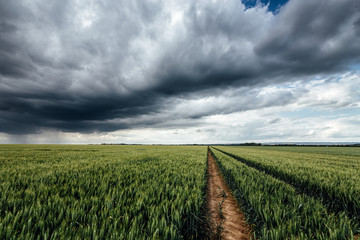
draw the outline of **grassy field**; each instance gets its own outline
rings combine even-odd
[[[206,202],[207,146],[182,146],[58,145],[0,145],[0,239],[204,239],[206,228]],[[253,226],[253,236],[259,239],[352,239],[359,233],[360,169],[360,148],[298,147],[232,147],[220,146],[211,149],[224,177],[241,206],[247,218],[247,222]]]
[[[0,162],[0,239],[82,239],[198,239],[201,225],[206,183],[206,147],[109,146],[13,145],[1,145]]]
[[[248,218],[255,225],[255,233],[260,237],[264,239],[352,239],[357,229],[357,224],[348,217],[346,213],[334,213],[328,210],[321,200],[313,197],[307,194],[301,193],[287,182],[281,180],[255,168],[224,153],[214,149],[213,152],[223,172],[224,176],[247,214]],[[249,151],[249,149],[240,148],[225,148],[227,151],[236,152],[237,154]],[[267,159],[268,154],[260,153]],[[257,152],[256,150],[252,149],[252,151]]]
[[[282,239],[294,236],[306,239],[312,238],[319,239],[352,239],[354,235],[359,233],[360,211],[360,148],[324,147],[238,147],[220,146],[213,150],[226,177],[233,190],[238,193],[239,201],[245,204],[244,208],[249,210],[249,219],[259,219],[253,222],[262,236],[269,236],[269,239]],[[291,212],[290,216],[285,215]],[[255,196],[251,195],[255,192]]]
[[[218,148],[248,165],[293,185],[298,191],[306,193],[314,197],[319,198],[325,202],[331,210],[338,211],[344,211],[352,217],[360,217],[360,148],[305,147],[256,147],[243,147],[241,148],[227,147]]]

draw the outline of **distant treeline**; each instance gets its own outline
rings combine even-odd
[[[360,144],[263,144],[263,146],[288,146],[292,147],[293,146],[310,147],[360,147]]]
[[[170,145],[189,146],[193,145],[194,146],[206,146],[210,145],[215,146],[287,146],[292,147],[296,146],[307,147],[360,147],[360,143],[350,144],[319,144],[293,143],[266,143],[246,142],[247,143],[243,143],[223,144],[168,144]],[[166,144],[136,144],[116,143],[101,143],[101,145],[168,145]]]
[[[251,142],[249,143],[245,143],[229,144],[216,144],[214,145],[221,146],[262,146],[262,144],[260,143]]]
[[[143,145],[141,144],[133,144],[119,143],[101,143],[101,145]]]

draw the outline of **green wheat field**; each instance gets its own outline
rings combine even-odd
[[[0,239],[207,239],[206,220],[207,146],[86,145],[0,145]],[[227,182],[252,228],[252,239],[357,239],[360,231],[360,147],[328,147],[212,146],[210,148]]]

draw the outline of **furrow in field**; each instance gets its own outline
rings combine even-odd
[[[240,209],[228,186],[225,182],[219,169],[209,149],[208,154],[208,185],[207,198],[210,229],[211,229],[210,239],[232,239],[245,240],[250,238],[250,227],[246,224],[244,215]]]

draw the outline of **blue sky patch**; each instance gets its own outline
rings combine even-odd
[[[254,7],[259,3],[265,5],[269,4],[268,9],[270,11],[274,13],[275,15],[279,10],[280,8],[288,2],[288,0],[251,0],[242,0],[242,2],[246,7],[246,9]]]

